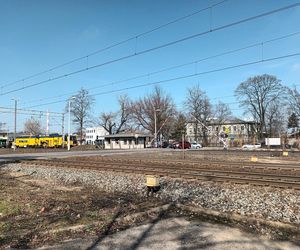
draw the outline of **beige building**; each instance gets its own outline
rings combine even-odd
[[[153,137],[152,135],[137,133],[119,133],[121,134],[107,135],[104,137],[105,143],[105,149],[139,149],[146,148],[146,145],[150,142]]]
[[[222,133],[228,135],[228,139],[231,144],[243,145],[245,143],[254,142],[257,129],[257,123],[253,121],[247,121],[236,118],[233,118],[222,123],[222,124],[218,123],[213,120],[208,123],[205,128],[198,123],[198,126],[196,130],[196,122],[191,122],[187,124],[187,131],[186,129],[187,134],[186,138],[191,142],[197,142],[202,143],[204,142],[203,133],[202,134],[204,128],[206,131],[207,139],[209,145],[219,145],[219,137]]]

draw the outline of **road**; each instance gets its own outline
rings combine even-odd
[[[94,151],[96,150],[88,151],[74,151],[58,152],[36,153],[13,154],[0,155],[0,163],[26,159],[40,159],[59,158],[63,158],[73,156],[102,156],[118,154],[129,154],[143,152],[147,151],[148,152],[152,152],[156,150],[154,149],[129,149],[127,150],[104,150]]]

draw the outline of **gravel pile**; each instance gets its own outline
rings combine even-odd
[[[267,219],[275,221],[287,222],[296,224],[300,224],[300,191],[243,185],[225,184],[205,182],[201,183],[187,183],[177,179],[167,178],[160,178],[161,190],[154,195],[160,198],[166,200],[178,201],[185,204],[192,204],[199,207],[215,210],[220,212],[233,213]],[[65,184],[83,184],[87,186],[93,186],[109,192],[123,192],[133,194],[145,195],[146,191],[145,184],[145,177],[141,175],[126,174],[104,171],[93,171],[43,167],[29,166],[24,167],[20,164],[8,164],[4,169],[15,172],[20,171],[27,174],[31,174],[33,177],[50,179]]]

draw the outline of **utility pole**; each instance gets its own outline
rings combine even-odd
[[[47,110],[46,117],[46,135],[49,135],[49,113]]]
[[[70,150],[70,141],[71,125],[71,101],[75,99],[75,97],[71,97],[68,101],[68,111],[69,115],[68,120],[68,146],[67,148],[69,152]]]
[[[70,151],[70,141],[71,125],[71,99],[69,99],[68,108],[69,117],[68,118],[68,141],[67,150]]]
[[[159,109],[155,109],[154,107],[154,121],[155,125],[154,123],[155,129],[155,135],[154,133],[155,141],[155,147],[158,147],[157,142],[157,119],[156,112],[162,111]]]
[[[155,145],[154,143],[155,147],[157,147],[157,131],[156,116],[156,111],[154,108],[154,121],[155,125],[154,123],[155,129],[154,138],[155,138],[154,140],[155,142],[154,141]]]
[[[15,99],[13,99],[15,103],[15,107],[14,120],[14,150],[16,150],[16,134],[17,120],[17,100]]]
[[[185,146],[184,148],[185,144],[185,139],[184,130],[182,133],[182,145],[183,159],[185,159]]]
[[[64,130],[64,112],[62,115],[62,148],[64,148],[65,139]]]

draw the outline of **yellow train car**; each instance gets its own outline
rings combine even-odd
[[[50,148],[61,147],[63,143],[62,136],[56,135],[58,136],[40,136],[39,140],[39,144],[41,147]]]
[[[36,147],[53,148],[66,147],[67,145],[67,137],[66,135],[63,141],[63,136],[58,134],[51,134],[47,136],[26,136],[18,137],[17,136],[15,146],[21,148],[32,147]],[[77,141],[75,136],[70,136],[70,143],[71,147],[77,145]]]
[[[36,136],[31,137],[25,136],[21,136],[23,137],[17,137],[16,139],[15,146],[18,147],[22,148],[31,147],[38,147],[39,143],[39,138]]]

